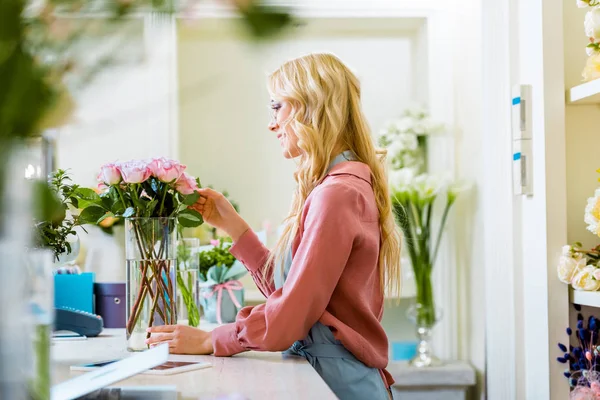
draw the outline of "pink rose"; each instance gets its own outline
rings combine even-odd
[[[97,191],[100,193],[104,193],[107,189],[108,191],[108,186],[106,186],[103,182],[99,182],[97,186]]]
[[[175,183],[175,189],[180,193],[184,195],[188,195],[194,193],[198,188],[195,178],[187,174],[188,173],[183,173]]]
[[[117,164],[109,163],[102,166],[98,178],[99,181],[107,185],[114,185],[118,184],[121,180],[121,173]]]
[[[164,158],[157,158],[159,159],[154,159],[150,162],[149,167],[153,175],[161,181],[167,183],[174,182],[179,178],[186,168],[186,166],[181,164],[176,161]]]
[[[143,182],[147,180],[151,174],[150,170],[147,163],[140,161],[133,160],[120,164],[119,167],[124,182],[132,184],[139,183]]]
[[[220,245],[220,241],[215,239],[210,240],[210,242],[211,245],[216,247]]]

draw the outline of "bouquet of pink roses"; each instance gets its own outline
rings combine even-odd
[[[188,207],[198,201],[199,195],[196,191],[200,186],[199,180],[185,173],[186,166],[174,160],[163,158],[157,158],[146,161],[134,160],[121,163],[111,163],[103,165],[98,176],[98,186],[100,194],[90,189],[79,193],[79,205],[83,210],[79,217],[82,222],[100,224],[104,219],[118,217],[124,218],[135,217],[176,217],[179,224],[185,227],[196,227],[203,223],[201,215],[194,210]]]
[[[176,161],[164,158],[157,158],[146,161],[136,160],[119,163],[104,164],[98,176],[100,195],[91,189],[79,194],[79,207],[83,209],[79,217],[83,222],[100,224],[105,218],[125,218],[127,274],[127,323],[126,327],[130,350],[142,350],[145,346],[143,338],[148,336],[145,329],[158,323],[175,324],[177,320],[175,282],[177,250],[177,227],[196,227],[203,223],[202,215],[190,208],[199,198],[197,190],[200,186],[199,180],[185,173],[185,166]]]

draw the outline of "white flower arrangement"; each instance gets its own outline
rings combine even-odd
[[[424,171],[426,160],[426,137],[444,131],[444,126],[433,121],[425,108],[421,106],[414,106],[404,111],[399,118],[389,120],[384,126],[379,135],[379,143],[382,147],[386,147],[388,151],[388,158],[392,170],[398,170],[407,169],[412,171],[413,177]]]
[[[600,0],[577,0],[577,6],[580,8],[591,8],[591,10],[586,13],[584,21],[584,28],[585,34],[589,39],[589,43],[586,47],[586,52],[588,56],[587,62],[582,74],[584,81],[589,81],[595,79],[600,78]]]
[[[559,280],[570,285],[576,290],[589,291],[596,291],[600,290],[600,245],[588,250],[582,249],[582,244],[578,242],[573,245],[567,245],[563,247],[562,253],[557,268],[557,272]],[[587,230],[600,238],[600,188],[595,190],[593,197],[588,198],[584,214],[584,220],[587,225]]]

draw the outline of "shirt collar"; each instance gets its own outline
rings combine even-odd
[[[371,172],[369,166],[361,162],[355,161],[345,161],[337,164],[333,166],[327,174],[327,176],[346,175],[353,175],[371,184]]]

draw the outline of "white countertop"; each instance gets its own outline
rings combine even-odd
[[[231,357],[195,356],[171,355],[170,360],[199,360],[212,363],[212,367],[169,376],[137,375],[113,386],[168,385],[176,385],[180,399],[215,399],[222,395],[240,394],[249,399],[332,399],[336,397],[308,362],[300,357],[283,357],[281,353],[247,352]],[[106,329],[98,337],[80,341],[68,341],[54,342],[52,346],[53,374],[53,383],[62,382],[82,373],[69,371],[72,365],[126,357],[133,354],[126,351],[125,329]],[[202,322],[201,329],[210,330],[215,326]]]

